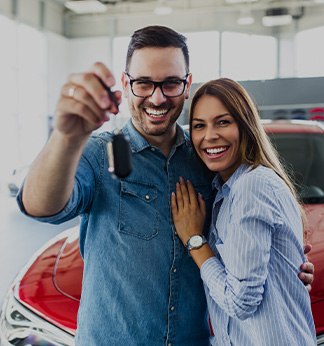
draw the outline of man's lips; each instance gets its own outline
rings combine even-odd
[[[157,120],[163,120],[166,116],[169,110],[170,109],[161,109],[145,108],[145,111],[148,116],[152,119]]]

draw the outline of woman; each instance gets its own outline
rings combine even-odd
[[[174,223],[179,237],[200,269],[205,288],[212,327],[215,335],[211,339],[212,345],[272,345],[316,345],[315,329],[311,311],[309,294],[297,275],[301,264],[305,261],[303,250],[303,215],[293,186],[283,169],[263,129],[256,107],[243,87],[230,79],[218,79],[205,84],[197,90],[192,100],[189,117],[192,144],[203,165],[210,171],[216,173],[212,187],[218,190],[213,207],[213,211],[208,243],[206,243],[202,233],[206,213],[203,198],[199,193],[197,198],[192,185],[181,178],[171,198]]]

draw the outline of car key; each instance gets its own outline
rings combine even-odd
[[[129,141],[129,137],[124,135],[121,130],[115,130],[112,141],[107,143],[108,159],[109,163],[109,167],[108,171],[116,177],[119,178],[124,178],[128,176],[131,172],[132,168],[132,159],[130,146]]]
[[[115,130],[111,141],[107,143],[108,160],[109,166],[108,171],[116,178],[124,178],[128,176],[131,172],[132,168],[132,159],[130,146],[129,141],[129,137],[124,135],[121,130]],[[101,79],[99,79],[104,88],[108,92],[109,96],[114,103],[118,110],[118,103],[116,99],[114,94],[109,87],[105,85]]]

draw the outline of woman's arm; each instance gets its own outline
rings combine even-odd
[[[205,245],[199,249],[191,251],[191,255],[201,270],[201,276],[208,288],[210,296],[219,306],[231,316],[244,320],[254,314],[262,300],[264,286],[268,273],[268,266],[270,255],[273,212],[268,205],[271,199],[269,191],[262,190],[261,197],[258,191],[253,191],[253,183],[246,192],[252,193],[252,199],[249,204],[245,199],[247,193],[243,192],[236,200],[235,204],[231,208],[236,211],[234,218],[226,226],[225,233],[218,240],[218,246],[223,262],[216,257],[209,246]],[[193,234],[201,234],[204,221],[204,203],[202,197],[198,195],[198,203],[192,185],[188,182],[188,192],[182,179],[177,185],[176,194],[172,196],[172,208],[175,225],[180,238],[184,245]],[[230,203],[226,199],[223,203]],[[261,217],[259,217],[262,207]]]

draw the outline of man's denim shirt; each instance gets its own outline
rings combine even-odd
[[[106,132],[90,138],[82,156],[77,172],[73,193],[68,203],[62,212],[54,216],[38,219],[43,222],[60,223],[81,215],[80,249],[84,262],[84,271],[81,302],[78,315],[77,345],[92,346],[109,345],[146,346],[204,346],[210,345],[208,319],[205,296],[199,270],[175,233],[170,206],[170,196],[180,176],[191,181],[198,192],[202,193],[206,201],[209,216],[214,196],[211,187],[212,177],[201,168],[193,152],[187,133],[177,126],[177,139],[167,159],[159,149],[150,145],[135,129],[130,120],[122,131],[130,137],[133,166],[132,173],[125,179],[114,179],[108,171],[106,144],[111,138],[111,134]],[[20,191],[18,202],[23,211]],[[206,224],[210,223],[207,217]]]

